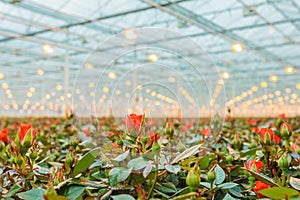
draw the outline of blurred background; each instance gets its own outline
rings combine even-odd
[[[88,116],[92,114],[103,116],[111,115],[120,116],[133,112],[142,113],[154,117],[209,117],[214,114],[226,115],[227,109],[231,108],[231,116],[248,117],[276,116],[280,113],[284,113],[288,116],[300,115],[300,1],[296,0],[200,0],[84,0],[0,0],[0,110],[1,116],[63,116],[71,110],[80,116]]]

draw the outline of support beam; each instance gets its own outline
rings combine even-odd
[[[260,47],[249,41],[231,32],[226,31],[224,28],[196,14],[190,10],[187,9],[177,4],[172,4],[168,6],[163,7],[159,5],[158,0],[140,0],[150,5],[159,9],[164,12],[166,12],[178,18],[186,21],[198,27],[227,40],[231,42],[240,42],[249,50],[251,50],[256,53],[260,55],[268,60],[276,61],[282,65],[286,65],[290,63],[283,63],[280,58],[274,55],[270,52],[263,50],[258,50]]]

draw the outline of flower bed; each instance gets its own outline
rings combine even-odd
[[[283,199],[300,199],[300,124],[298,118],[286,119],[284,115],[280,115],[277,119],[233,119],[227,118],[224,123],[220,118],[207,119],[191,120],[166,119],[162,120],[151,120],[142,115],[131,114],[119,124],[112,118],[93,118],[83,120],[79,123],[73,115],[66,119],[56,118],[0,119],[0,199],[46,199],[50,200],[69,199],[120,199],[124,200],[141,199],[254,199],[260,198]]]

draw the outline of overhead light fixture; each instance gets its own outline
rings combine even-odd
[[[230,75],[228,72],[223,72],[222,74],[222,78],[226,80],[229,79]]]
[[[109,88],[107,87],[103,87],[103,92],[107,93],[109,90]]]
[[[116,78],[116,74],[114,72],[110,72],[108,75],[109,78],[111,79],[115,79]]]
[[[137,38],[137,34],[135,30],[133,29],[126,29],[125,31],[124,29],[123,35],[125,39],[130,40],[135,40]]]
[[[43,69],[39,68],[37,70],[37,74],[39,75],[43,75],[44,73]]]
[[[33,93],[34,91],[35,93],[35,88],[33,87],[31,87],[30,86],[29,91]]]
[[[8,84],[6,83],[2,83],[2,87],[3,89],[7,89],[8,88]]]
[[[233,51],[231,52],[239,52],[243,51],[243,45],[240,43],[233,43],[232,46],[231,50]]]
[[[149,62],[157,62],[158,60],[158,56],[155,54],[149,54],[148,57]]]
[[[278,90],[276,92],[275,90],[275,95],[280,96],[281,92]]]
[[[174,83],[175,82],[175,78],[171,76],[168,78],[168,80],[170,83]]]
[[[261,87],[265,88],[266,86],[267,88],[268,84],[266,81],[262,81],[264,82],[261,82]]]
[[[278,80],[278,76],[274,75],[271,75],[270,77],[270,81],[273,82],[277,82]]]
[[[253,91],[257,91],[258,89],[258,87],[257,86],[253,86],[252,89]]]
[[[43,44],[43,48],[42,46],[44,53],[49,54],[53,53],[54,51],[53,47],[51,45],[47,44]]]
[[[292,74],[294,71],[294,67],[292,66],[287,66],[285,69],[286,73],[288,74]]]
[[[93,67],[94,66],[90,63],[85,63],[84,67],[87,69],[92,69]]]
[[[58,91],[62,90],[62,86],[61,85],[57,85],[56,88]]]

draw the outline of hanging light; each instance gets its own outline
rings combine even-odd
[[[271,75],[270,77],[270,81],[273,82],[277,82],[278,80],[278,76],[274,75]]]
[[[135,40],[137,38],[137,34],[135,30],[133,29],[126,29],[125,31],[124,29],[123,35],[125,39],[130,40]]]
[[[57,85],[56,88],[58,91],[61,90],[62,90],[62,86],[61,85]]]
[[[222,78],[226,80],[229,79],[230,75],[228,72],[223,72],[222,74]]]
[[[116,78],[116,74],[114,72],[110,72],[108,75],[109,78],[111,79],[115,79]]]
[[[267,88],[268,84],[266,81],[262,81],[264,82],[261,82],[261,87],[265,88],[266,86]]]
[[[51,45],[47,44],[43,44],[42,50],[43,48],[44,53],[49,54],[53,53],[54,51],[53,47]]]
[[[285,69],[286,73],[288,74],[292,74],[294,71],[294,67],[292,66],[287,66]]]
[[[232,46],[231,50],[233,51],[231,52],[239,52],[243,51],[243,47],[241,43],[233,43]]]
[[[148,57],[149,62],[157,62],[158,60],[158,56],[155,54],[149,54]]]
[[[39,75],[43,75],[44,73],[43,69],[39,68],[37,70],[37,74]]]
[[[257,86],[253,86],[252,89],[254,92],[258,90],[258,87]]]

